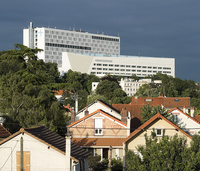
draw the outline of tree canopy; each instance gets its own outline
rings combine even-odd
[[[164,107],[160,107],[159,105],[155,107],[156,106],[150,106],[148,103],[147,105],[143,105],[142,109],[141,107],[142,111],[140,114],[142,117],[142,123],[145,123],[147,121],[156,114],[159,113],[165,117],[168,117],[168,112]]]
[[[56,63],[45,63],[41,60],[37,59],[36,53],[42,50],[37,49],[31,49],[19,44],[16,44],[14,49],[8,51],[4,51],[0,53],[0,66],[6,66],[6,71],[0,67],[0,109],[1,113],[5,118],[4,126],[12,133],[19,130],[20,127],[30,127],[40,125],[44,125],[52,130],[57,132],[64,135],[66,128],[66,117],[64,114],[64,109],[60,103],[56,99],[52,92],[48,87],[48,83],[54,83],[59,78],[59,74]]]
[[[144,146],[138,146],[137,151],[138,152],[128,151],[126,154],[126,162],[127,170],[130,171],[139,171],[137,170],[144,171],[175,171],[173,170],[182,171],[193,171],[200,170],[200,147],[199,143],[200,137],[199,135],[195,135],[191,143],[191,147],[187,146],[187,141],[183,137],[179,137],[176,135],[173,137],[164,136],[160,139],[158,139],[152,136],[148,138],[147,136],[145,137],[146,141],[146,145]]]

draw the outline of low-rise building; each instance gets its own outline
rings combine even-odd
[[[119,119],[115,117],[111,114],[99,109],[95,111],[91,113],[90,114],[88,110],[85,111],[85,116],[69,125],[68,128],[72,136],[72,142],[84,148],[93,153],[93,155],[100,155],[102,160],[104,158],[108,159],[108,157],[112,152],[112,157],[115,158],[122,158],[123,156],[123,146],[122,142],[130,135],[130,117],[127,111],[125,109],[121,114],[121,119]],[[108,151],[111,146],[112,148],[111,152]],[[74,113],[70,114],[74,116]]]
[[[38,127],[25,129],[21,127],[20,131],[19,131],[0,142],[0,170],[25,170],[30,171],[28,170],[35,171],[51,171],[55,170],[62,171],[82,171],[83,169],[88,170],[88,156],[91,154],[75,144],[71,142],[71,138],[67,137],[65,138],[51,131],[43,126]]]

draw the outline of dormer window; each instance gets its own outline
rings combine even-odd
[[[94,132],[95,130],[95,135],[103,135],[102,126],[103,121],[102,123],[103,120],[99,118],[95,118],[95,128]]]

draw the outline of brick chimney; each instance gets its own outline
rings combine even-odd
[[[86,117],[89,113],[88,108],[86,106],[85,115]]]
[[[121,121],[126,124],[127,124],[128,110],[127,112],[126,107],[124,107],[121,112]]]
[[[71,124],[75,122],[75,111],[73,106],[71,109]]]
[[[191,117],[195,118],[194,117],[194,107],[195,106],[191,107],[191,111],[190,114],[191,112]]]

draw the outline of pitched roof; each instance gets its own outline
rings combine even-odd
[[[130,104],[134,105],[135,104],[139,105],[148,104],[153,106],[157,106],[157,105],[161,106],[162,105],[166,108],[183,107],[185,106],[186,108],[190,108],[190,97],[166,97],[161,96],[157,97],[132,97],[132,100]]]
[[[198,120],[197,119],[192,117],[189,115],[185,113],[180,109],[176,107],[172,109],[167,112],[170,113],[174,111],[175,110],[177,110],[182,113],[182,114],[186,116],[198,124],[200,124]]]
[[[0,138],[5,138],[11,135],[11,133],[5,128],[0,124]]]
[[[195,119],[199,122],[200,122],[200,115],[195,115]]]
[[[72,142],[73,142],[78,145],[81,146],[96,147],[105,147],[114,146],[112,147],[117,146],[123,146],[123,142],[124,142],[126,138],[72,138]]]
[[[138,128],[141,124],[141,122],[142,118],[140,114],[142,111],[141,107],[144,105],[139,105],[123,104],[113,104],[112,106],[118,110],[121,111],[125,107],[127,111],[129,111],[131,115],[131,128],[134,129]]]
[[[51,131],[43,126],[38,126],[40,127],[28,128],[22,128],[16,133],[7,138],[1,142],[0,141],[0,145],[6,142],[16,136],[22,133],[25,133],[31,136],[41,142],[62,153],[63,154],[65,154],[65,150],[66,140],[65,138]],[[75,144],[71,142],[71,158],[76,161],[87,157],[91,154],[89,153],[80,147]]]
[[[108,104],[102,100],[95,100],[95,101],[88,105],[84,108],[79,111],[78,112],[76,115],[80,114],[79,113],[84,111],[85,109],[86,111],[86,107],[87,108],[98,102],[107,107],[118,113],[121,113],[119,111],[112,106]]]
[[[130,136],[126,138],[127,139],[123,142],[126,142],[132,138],[132,137],[136,135],[140,132],[146,129],[150,124],[159,119],[163,119],[164,120],[171,125],[176,129],[183,133],[184,134],[188,137],[192,139],[192,137],[188,134],[173,123],[159,113],[158,113],[151,118],[138,128],[130,134]]]
[[[84,117],[69,125],[67,126],[69,127],[73,126],[90,117],[98,113],[100,113],[112,119],[125,126],[126,126],[128,125],[124,123],[120,120],[107,113],[100,109],[99,109],[94,112]]]

